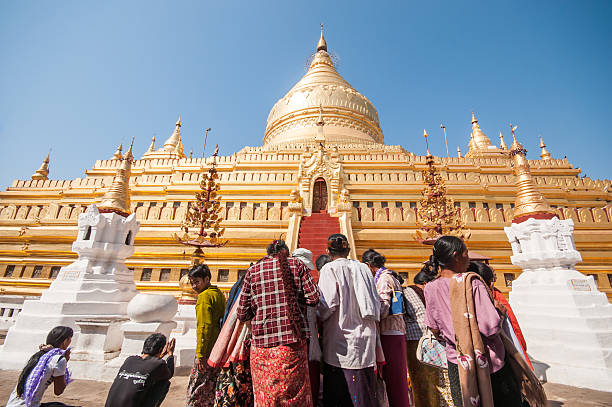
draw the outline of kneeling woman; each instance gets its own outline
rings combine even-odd
[[[67,363],[70,357],[70,350],[66,350],[72,341],[73,331],[70,327],[59,326],[52,329],[47,336],[45,345],[40,345],[40,350],[31,357],[20,374],[17,385],[11,394],[5,407],[39,407],[43,396],[48,386],[53,383],[54,395],[61,395],[70,381]]]

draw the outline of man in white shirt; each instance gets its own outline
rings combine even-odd
[[[380,315],[380,302],[370,270],[365,264],[347,258],[350,249],[347,238],[341,234],[334,234],[329,237],[327,244],[332,261],[322,268],[319,279],[320,299],[318,310],[319,319],[322,323],[323,373],[323,402],[325,407],[340,406],[373,407],[377,406],[375,386],[376,344],[377,333],[376,324]]]

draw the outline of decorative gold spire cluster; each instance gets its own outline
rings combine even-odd
[[[155,148],[155,137],[152,138],[152,141],[148,149],[142,157],[144,159],[152,159],[156,158],[167,159],[179,159],[186,158],[182,141],[181,131],[182,123],[180,114],[174,128],[174,129],[170,137],[166,140],[161,148],[157,150]]]
[[[541,154],[540,156],[542,160],[551,160],[551,156],[549,152],[547,151],[546,146],[543,141],[542,137],[540,135],[540,142]]]
[[[216,167],[216,160],[218,153],[218,144],[213,155],[213,160],[207,173],[202,173],[202,179],[200,183],[200,191],[195,194],[195,200],[189,204],[189,208],[181,225],[183,235],[179,236],[175,234],[175,238],[184,244],[196,247],[196,250],[192,256],[192,260],[196,265],[203,257],[202,247],[220,247],[226,244],[227,240],[221,239],[226,229],[221,227],[222,217],[219,215],[222,210],[220,197],[218,193],[221,187],[218,181],[219,177]]]
[[[41,165],[32,176],[31,175],[32,180],[46,180],[48,179],[49,169],[49,162],[50,160],[49,155],[48,153],[46,157],[43,161]]]
[[[427,154],[426,158],[427,168],[422,173],[425,186],[417,213],[417,218],[416,222],[418,227],[416,231],[417,240],[423,243],[431,243],[443,235],[453,235],[465,239],[470,238],[470,232],[466,228],[457,210],[454,206],[453,200],[446,195],[446,188],[445,183],[434,164],[434,160],[427,147]],[[427,134],[425,131],[425,136],[427,139]]]
[[[527,150],[518,142],[515,136],[516,127],[511,124],[511,128],[513,140],[509,153],[513,163],[513,170],[516,177],[516,183],[517,191],[513,216],[513,223],[520,223],[532,217],[548,219],[553,217],[554,215],[546,199],[536,187],[531,175],[529,163],[526,158],[526,154]]]
[[[125,217],[129,216],[131,212],[131,208],[129,183],[131,174],[131,168],[134,158],[132,153],[133,143],[133,139],[129,149],[121,159],[122,161],[119,168],[117,170],[110,187],[103,197],[101,202],[98,206],[98,208],[101,213],[106,213],[113,212]]]

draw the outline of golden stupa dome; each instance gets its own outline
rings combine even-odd
[[[376,109],[368,99],[353,88],[336,70],[327,49],[327,45],[322,31],[316,53],[305,76],[281,99],[275,104],[269,114],[263,144],[265,146],[285,144],[314,142],[321,111],[325,127],[324,135],[326,143],[337,144],[366,144],[383,143],[383,137]]]

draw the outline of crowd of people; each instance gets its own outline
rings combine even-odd
[[[189,379],[186,405],[190,407],[343,406],[369,407],[524,406],[540,407],[546,405],[545,395],[533,372],[519,325],[506,299],[494,286],[495,274],[488,264],[470,261],[465,243],[454,236],[442,236],[434,242],[432,254],[410,284],[394,271],[385,267],[386,257],[372,248],[364,252],[360,261],[349,259],[350,247],[346,236],[334,233],[327,240],[327,254],[319,256],[314,263],[311,251],[301,248],[291,253],[284,241],[276,240],[267,247],[267,255],[251,266],[232,288],[227,298],[211,281],[211,272],[205,264],[195,265],[187,274],[192,287],[198,294],[196,306],[197,333],[196,356]],[[174,343],[155,333],[145,341],[142,355],[129,357],[124,363],[109,391],[106,407],[159,406],[167,393],[174,370]],[[69,380],[67,365],[72,329],[58,326],[48,334],[47,344],[29,360],[7,405],[37,407],[47,386],[54,382],[55,394],[61,394]],[[438,343],[441,350],[436,363],[422,359],[425,336]],[[314,269],[318,271],[318,282],[313,279]]]

